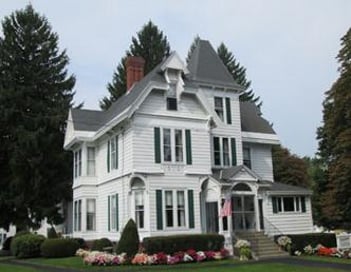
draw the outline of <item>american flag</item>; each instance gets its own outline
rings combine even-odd
[[[225,201],[222,208],[220,212],[220,217],[226,217],[231,215],[232,210],[231,203],[231,199],[230,197],[226,197]]]

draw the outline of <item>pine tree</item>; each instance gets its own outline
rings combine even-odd
[[[235,58],[232,52],[230,52],[223,42],[221,43],[217,49],[217,53],[230,73],[233,77],[233,78],[237,83],[245,88],[245,90],[240,96],[240,101],[251,101],[255,103],[260,108],[262,104],[262,100],[260,103],[260,97],[255,97],[255,95],[252,89],[250,89],[251,83],[251,81],[247,80],[246,75],[246,68],[240,65],[240,64]]]
[[[273,171],[275,181],[287,184],[309,188],[311,186],[307,171],[307,163],[296,155],[291,154],[289,150],[281,146],[273,146],[272,149]]]
[[[196,35],[193,40],[192,44],[191,44],[189,49],[188,52],[186,59],[187,64],[188,63],[192,54],[201,38],[200,37],[199,35]]]
[[[340,75],[329,91],[325,93],[325,99],[323,103],[323,125],[317,131],[317,138],[319,141],[319,147],[318,151],[321,158],[327,167],[326,173],[327,185],[325,191],[322,192],[321,201],[324,204],[322,208],[323,216],[328,219],[327,225],[330,227],[351,227],[351,135],[351,40],[351,29],[349,29],[345,36],[341,40],[341,48],[337,57]]]
[[[100,102],[100,107],[105,110],[109,108],[111,104],[124,94],[126,91],[126,70],[125,63],[127,56],[131,55],[134,56],[139,56],[143,57],[145,61],[144,72],[145,76],[149,72],[167,56],[170,54],[170,46],[166,37],[160,29],[150,21],[137,33],[137,37],[132,37],[132,42],[129,49],[119,63],[115,72],[114,71],[112,82],[107,85],[109,96],[105,96]]]
[[[57,205],[64,199],[69,199],[71,195],[71,157],[69,153],[63,151],[64,132],[68,109],[72,106],[73,90],[75,79],[73,75],[68,75],[66,67],[70,63],[65,50],[60,52],[58,46],[58,35],[53,31],[47,19],[36,12],[30,4],[23,9],[16,11],[3,19],[2,24],[3,36],[0,40],[0,128],[1,152],[4,157],[0,160],[1,168],[6,170],[5,179],[1,178],[2,189],[0,193],[0,218],[7,218],[0,220],[1,226],[7,227],[10,222],[21,228],[25,228],[38,226],[41,220],[46,217],[50,223],[58,223],[63,220],[59,214]],[[8,211],[2,208],[8,206]]]

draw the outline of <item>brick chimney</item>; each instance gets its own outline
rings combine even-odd
[[[127,92],[130,91],[130,90],[134,83],[135,83],[141,80],[144,76],[144,67],[145,61],[142,57],[134,56],[129,56],[126,61],[126,65],[127,83]]]

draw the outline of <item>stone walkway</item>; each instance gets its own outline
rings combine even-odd
[[[224,264],[216,264],[214,263],[213,267],[226,266],[235,267],[239,267],[243,265],[251,265],[268,263],[279,263],[289,265],[299,266],[306,267],[315,267],[317,272],[319,268],[330,268],[342,270],[347,271],[351,271],[351,264],[341,263],[337,263],[317,261],[307,260],[302,258],[294,257],[281,257],[279,258],[271,258],[263,260],[242,263]],[[11,265],[18,265],[27,267],[35,269],[36,271],[49,272],[80,272],[83,270],[76,269],[62,268],[45,265],[31,263],[24,260],[9,259],[11,260],[5,260],[1,262]],[[177,265],[173,266],[172,265],[172,269],[177,269]],[[179,269],[184,269],[184,267],[179,267]],[[102,267],[100,271],[105,271]],[[143,267],[144,269],[148,270],[147,267]]]

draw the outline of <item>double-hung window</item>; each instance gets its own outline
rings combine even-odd
[[[172,160],[172,153],[171,136],[171,129],[163,129],[163,149],[164,161],[169,162],[173,161]]]
[[[90,176],[95,176],[95,148],[93,147],[88,147],[87,150],[87,175]]]
[[[273,196],[272,199],[272,203],[273,213],[283,213],[296,212],[300,212],[305,213],[306,211],[306,200],[304,196],[297,196],[299,197],[293,196]]]
[[[74,231],[81,231],[81,226],[82,208],[82,200],[77,200],[75,201],[74,202]]]
[[[214,108],[216,113],[221,120],[223,122],[227,124],[232,124],[231,107],[231,101],[229,97],[223,98],[225,97],[214,97]]]
[[[114,231],[118,230],[118,194],[114,194],[114,195],[109,196],[109,229]]]
[[[165,207],[164,205],[165,213],[165,217],[166,227],[185,227],[186,225],[185,204],[185,191],[181,190],[167,190],[163,193],[165,193]]]
[[[223,98],[221,97],[214,97],[214,101],[215,111],[220,119],[224,122],[224,115]]]
[[[119,150],[118,145],[118,135],[115,136],[109,140],[108,139],[107,148],[107,170],[109,173],[111,169],[118,169],[118,154]]]
[[[176,162],[183,162],[183,131],[178,129],[176,129],[174,135],[175,133],[175,156]]]
[[[80,176],[81,176],[82,172],[82,150],[80,149],[74,152],[74,177],[76,178]]]
[[[86,202],[86,229],[91,231],[96,229],[96,200],[94,199],[87,199]]]
[[[243,164],[249,168],[251,169],[252,165],[251,164],[251,152],[250,147],[246,146],[244,146],[243,149]]]
[[[144,190],[138,190],[134,192],[135,200],[135,218],[136,224],[139,229],[143,229],[144,227]]]
[[[236,149],[235,138],[221,137],[213,137],[213,162],[215,166],[223,167],[234,166],[236,165]]]

